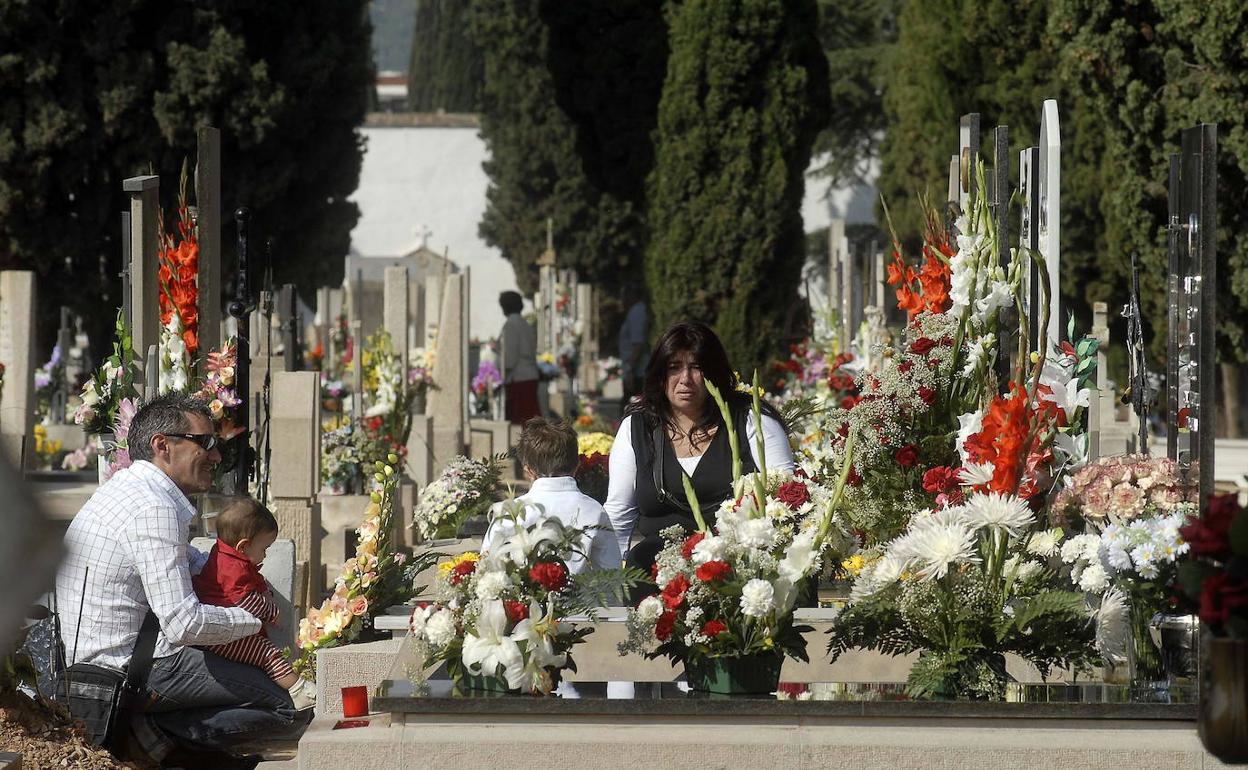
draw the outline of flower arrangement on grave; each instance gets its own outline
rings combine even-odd
[[[1191,514],[1179,533],[1191,550],[1188,555],[1178,566],[1179,585],[1185,598],[1197,609],[1202,625],[1214,637],[1241,640],[1248,639],[1248,577],[1243,566],[1248,562],[1248,515],[1237,501],[1237,494],[1211,496],[1202,514]]]
[[[131,465],[132,461],[128,449],[128,433],[130,425],[140,406],[140,399],[122,399],[118,407],[115,421],[113,425],[113,439],[106,445],[108,465],[104,479],[105,481],[118,471]]]
[[[167,232],[162,211],[158,223],[159,240],[157,255],[159,268],[158,277],[161,289],[159,300],[162,329],[162,360],[167,344],[171,358],[177,354],[177,349],[165,340],[176,336],[184,348],[188,363],[198,352],[198,280],[199,244],[187,200],[188,164],[184,161],[180,177],[175,229],[173,233]],[[161,393],[171,390],[181,391],[187,389],[184,385],[161,389]]]
[[[363,491],[363,469],[365,465],[357,436],[358,425],[345,416],[327,420],[322,426],[321,477],[322,488],[335,495],[351,494]]]
[[[433,602],[418,605],[410,614],[410,638],[426,668],[445,662],[449,675],[463,689],[511,690],[529,694],[547,694],[557,685],[561,669],[577,670],[570,650],[593,630],[574,627],[564,619],[573,614],[592,614],[612,597],[620,595],[637,577],[624,570],[594,570],[571,576],[566,562],[585,540],[586,529],[566,526],[556,518],[526,511],[523,502],[513,500],[503,504],[483,553],[466,553],[440,564],[432,593]]]
[[[500,371],[492,360],[482,359],[479,363],[477,371],[471,382],[471,391],[473,395],[473,413],[479,415],[487,415],[491,413],[493,400],[498,388],[502,385],[503,379]]]
[[[52,469],[57,467],[66,454],[61,441],[48,438],[47,426],[38,422],[33,428],[34,440],[34,456],[39,468],[44,469]]]
[[[869,556],[853,584],[850,603],[834,621],[828,649],[833,661],[849,649],[870,649],[893,655],[920,653],[907,678],[907,692],[912,696],[1003,700],[1006,678],[1004,654],[1013,653],[1031,662],[1045,677],[1053,667],[1087,668],[1094,658],[1095,621],[1080,592],[1073,590],[1042,558],[1054,552],[1053,535],[1036,529],[1036,516],[1024,499],[1015,494],[971,491],[960,504],[925,511],[910,519],[904,531]]]
[[[320,392],[323,411],[334,413],[343,412],[343,400],[350,394],[350,390],[346,382],[327,371],[320,371]]]
[[[500,485],[500,473],[499,464],[506,456],[500,455],[475,460],[462,456],[453,458],[438,477],[421,491],[413,515],[413,525],[422,539],[455,537],[460,526],[470,517],[485,514],[496,499]]]
[[[558,378],[562,371],[558,362],[554,354],[548,351],[537,354],[536,361],[540,381],[547,382]]]
[[[855,547],[838,509],[851,465],[848,459],[833,488],[799,471],[791,473],[767,469],[761,437],[758,442],[759,471],[743,476],[740,472],[740,452],[728,408],[717,388],[706,384],[725,418],[733,459],[734,494],[719,507],[714,528],[707,526],[687,476],[684,485],[698,530],[689,536],[678,526],[663,531],[666,544],[657,556],[654,577],[659,592],[642,600],[627,616],[628,638],[618,646],[621,653],[639,652],[653,658],[662,655],[685,664],[690,683],[695,689],[719,689],[712,680],[716,671],[751,667],[773,672],[775,680],[764,683],[766,692],[774,691],[784,655],[808,661],[802,633],[811,629],[794,624],[794,608],[810,586],[808,579],[820,572],[825,554],[837,559]],[[760,399],[754,393],[754,420],[760,420]]]
[[[92,444],[87,444],[85,446],[67,453],[61,460],[61,469],[69,471],[83,471],[95,466],[97,455],[96,447]]]
[[[620,379],[622,362],[617,356],[609,356],[604,358],[599,359],[597,363],[597,370],[599,373],[599,377],[596,387],[597,392],[602,393],[609,382]]]
[[[614,427],[605,420],[600,412],[595,398],[582,393],[576,395],[577,405],[577,415],[573,421],[573,428],[579,435],[600,433],[613,435],[618,425]]]
[[[411,584],[407,567],[423,569],[436,561],[438,554],[422,555],[411,562],[393,547],[394,519],[400,475],[397,470],[400,457],[393,455],[371,466],[373,488],[359,528],[355,555],[343,564],[330,597],[318,607],[310,608],[299,624],[296,642],[299,654],[293,664],[297,672],[310,679],[314,676],[316,651],[349,643],[357,638],[374,616],[388,607],[406,602],[411,597]]]
[[[362,379],[364,403],[364,416],[368,418],[379,417],[386,421],[391,434],[401,437],[401,442],[405,444],[407,431],[410,424],[408,414],[410,395],[400,357],[394,351],[389,333],[383,329],[369,336],[362,358],[363,374]]]
[[[420,347],[410,350],[409,361],[408,383],[415,395],[425,395],[434,388],[433,372],[436,359],[436,350],[432,347]]]
[[[59,384],[65,382],[65,367],[60,346],[56,344],[53,348],[49,360],[35,370],[33,378],[34,382],[36,403],[36,413],[41,421],[47,420],[50,416],[53,398]]]
[[[1119,628],[1104,628],[1098,645],[1109,662],[1118,663],[1133,658],[1138,679],[1162,679],[1162,662],[1150,637],[1149,623],[1154,614],[1169,608],[1172,586],[1176,578],[1176,561],[1190,548],[1179,533],[1181,528],[1196,511],[1194,491],[1182,486],[1174,460],[1130,455],[1101,458],[1083,466],[1068,479],[1067,485],[1055,498],[1049,513],[1053,522],[1076,533],[1060,546],[1061,561],[1070,566],[1070,581],[1086,592],[1099,595],[1107,611],[1116,604],[1130,634],[1124,635]]]
[[[80,405],[75,410],[74,421],[90,434],[100,434],[112,432],[121,403],[127,399],[137,400],[138,396],[134,383],[142,380],[142,370],[135,358],[131,333],[123,314],[119,312],[116,323],[113,352],[83,386]]]
[[[220,350],[209,352],[205,360],[205,376],[202,386],[196,395],[207,402],[214,421],[217,425],[217,435],[225,441],[229,441],[241,433],[244,429],[237,411],[242,402],[236,391],[237,349],[237,339],[232,337],[222,345]]]

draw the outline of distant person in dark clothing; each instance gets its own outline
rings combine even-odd
[[[648,310],[641,291],[637,286],[627,285],[623,291],[623,304],[627,309],[625,318],[619,331],[620,374],[623,387],[623,401],[626,405],[632,398],[641,392],[648,356]]]
[[[521,295],[514,291],[504,291],[499,296],[500,306],[506,318],[499,339],[499,347],[505,391],[505,418],[515,424],[524,424],[527,420],[541,415],[537,392],[539,377],[536,360],[536,331],[522,316],[523,300]]]

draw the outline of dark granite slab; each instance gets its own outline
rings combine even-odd
[[[1134,702],[1127,686],[1096,683],[1071,685],[1009,684],[1006,702],[920,701],[905,697],[903,684],[894,683],[781,683],[782,695],[732,696],[690,692],[685,682],[565,682],[551,696],[539,697],[489,692],[460,693],[448,679],[433,679],[422,684],[393,679],[382,682],[372,700],[372,710],[408,714],[554,715],[726,717],[941,718],[1089,720],[1158,720],[1192,722],[1196,720],[1195,688],[1177,687],[1153,698],[1167,698],[1170,702]]]

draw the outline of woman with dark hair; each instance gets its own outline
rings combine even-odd
[[[505,322],[499,337],[499,348],[505,392],[505,419],[514,424],[522,425],[528,420],[541,414],[538,396],[538,384],[539,376],[536,361],[536,331],[523,317],[523,297],[516,291],[503,291],[499,297],[500,306],[505,316]]]
[[[648,361],[641,397],[628,406],[612,447],[609,464],[609,490],[605,507],[629,565],[649,573],[663,542],[659,532],[675,524],[691,532],[697,527],[684,490],[681,476],[689,475],[707,525],[712,525],[719,505],[732,494],[731,450],[723,418],[705,383],[712,382],[726,400],[739,441],[743,474],[758,470],[755,442],[758,430],[747,395],[736,390],[737,380],[720,339],[702,323],[677,323],[663,333]],[[781,415],[764,402],[761,423],[768,469],[791,470],[795,465]],[[634,528],[639,532],[640,542],[628,549]]]

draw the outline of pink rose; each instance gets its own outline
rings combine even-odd
[[[348,608],[353,616],[357,617],[366,614],[368,607],[368,602],[366,596],[358,596],[349,601]]]

